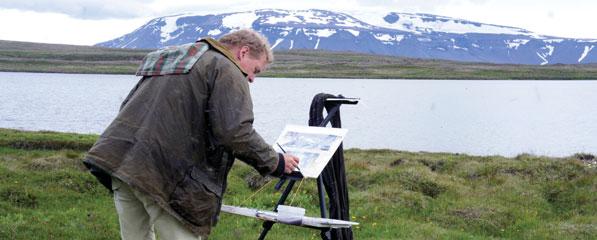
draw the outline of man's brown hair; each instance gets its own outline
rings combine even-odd
[[[237,47],[248,46],[250,50],[249,52],[252,57],[258,59],[264,53],[266,57],[267,63],[272,63],[274,59],[273,54],[267,39],[261,34],[251,29],[242,29],[237,31],[231,32],[225,35],[218,40],[220,43],[231,49]]]

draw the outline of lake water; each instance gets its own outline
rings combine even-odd
[[[314,95],[321,92],[361,98],[359,105],[348,105],[341,108],[343,127],[349,129],[345,142],[345,148],[386,148],[410,151],[453,152],[481,155],[495,155],[514,156],[521,153],[554,156],[567,156],[578,152],[597,153],[597,81],[483,81],[415,80],[329,79],[305,79],[259,78],[251,85],[256,119],[255,127],[269,143],[275,140],[285,124],[307,124],[310,101]],[[101,133],[117,113],[120,103],[138,80],[136,76],[122,75],[97,75],[18,73],[0,72],[0,128],[12,128],[28,130],[46,130],[85,133]]]

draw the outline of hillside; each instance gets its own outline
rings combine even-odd
[[[441,60],[428,60],[363,54],[344,52],[330,52],[311,50],[293,50],[289,51],[275,51],[276,60],[267,72],[261,75],[267,77],[314,78],[359,78],[410,79],[597,79],[597,64],[567,65],[547,65],[543,66],[529,65],[513,65],[460,62]],[[149,50],[141,50],[119,49],[96,47],[5,41],[0,40],[0,71],[31,72],[82,73],[134,74],[140,61]]]
[[[459,154],[350,149],[345,152],[346,173],[349,190],[351,220],[361,223],[354,230],[355,239],[591,239],[597,234],[597,171],[594,155],[582,154],[561,158],[544,157],[522,154],[514,158],[495,156],[482,157]],[[0,129],[0,239],[69,239],[118,239],[118,223],[112,197],[86,170],[81,162],[86,150],[98,136],[47,132],[28,132]],[[270,210],[281,194],[272,188],[276,181],[262,178],[246,165],[237,160],[230,174],[224,204],[237,205]],[[262,221],[223,213],[210,239],[254,239],[258,237]],[[293,191],[289,198],[293,200],[293,205],[307,208],[307,216],[318,216],[316,181],[308,180],[301,186],[299,196]],[[311,229],[292,227],[276,224],[267,239],[318,239],[318,232]],[[249,197],[268,181],[269,185],[254,197]]]
[[[68,45],[7,41],[0,41],[0,71],[31,72],[48,72],[71,73],[103,73],[126,74],[134,73],[138,64],[149,50],[124,50],[96,47]]]

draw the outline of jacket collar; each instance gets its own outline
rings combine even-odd
[[[232,52],[229,50],[223,45],[216,40],[212,38],[203,38],[205,39],[200,39],[199,42],[204,42],[206,43],[219,52],[225,56],[237,66],[244,76],[247,76],[248,74],[241,66],[240,64]]]

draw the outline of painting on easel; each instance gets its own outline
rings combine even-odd
[[[296,156],[300,158],[299,167],[301,174],[306,178],[317,178],[321,172],[325,167],[344,138],[348,130],[337,128],[315,127],[292,125],[287,125],[284,129],[274,145],[274,146],[285,152]]]

